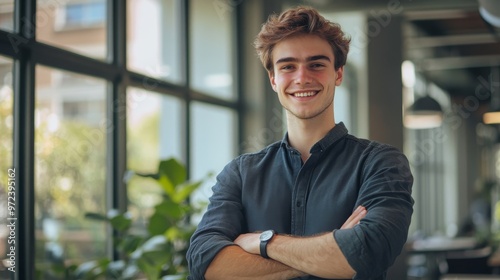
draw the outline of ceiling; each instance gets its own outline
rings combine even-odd
[[[425,77],[427,81],[433,82],[445,91],[449,93],[452,99],[459,99],[461,103],[468,96],[473,96],[479,87],[488,85],[491,71],[495,67],[500,69],[500,29],[492,27],[480,16],[478,0],[335,0],[309,0],[307,1],[295,1],[295,4],[308,4],[327,11],[344,11],[363,10],[369,12],[387,8],[391,5],[397,5],[402,8],[402,14],[405,20],[404,30],[405,34],[405,59],[413,61],[418,72]],[[482,107],[488,107],[490,98],[479,98]]]
[[[475,95],[479,86],[485,86],[489,83],[490,73],[500,66],[500,30],[488,24],[480,15],[477,6],[467,8],[435,10],[411,11],[405,14],[408,26],[405,45],[407,59],[414,61],[418,70],[428,79],[449,93],[452,97],[462,99],[466,97]],[[490,100],[482,98],[485,104]]]

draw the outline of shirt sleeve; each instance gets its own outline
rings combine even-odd
[[[413,182],[413,177],[410,170],[407,158],[395,148],[385,145],[373,149],[367,156],[363,169],[357,204],[365,206],[368,212],[366,217],[356,226],[350,229],[335,230],[333,234],[336,241],[347,260],[356,272],[354,279],[372,279],[377,276],[383,275],[388,268],[393,264],[396,258],[400,253],[407,239],[414,201],[411,196],[411,190]]]
[[[211,262],[220,250],[227,246],[235,245],[233,242],[241,232],[245,221],[242,208],[241,197],[241,181],[237,161],[233,159],[223,170],[217,177],[216,184],[212,187],[213,193],[210,199],[207,209],[194,234],[192,235],[186,257],[188,262],[189,272],[190,276],[187,279],[204,279],[204,275]]]

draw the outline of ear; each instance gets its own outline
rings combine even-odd
[[[338,67],[340,68],[334,72],[336,72],[336,77],[335,84],[336,86],[340,86],[342,82],[343,78],[343,74],[344,66],[340,66],[342,67]]]
[[[277,92],[275,80],[274,71],[268,71],[268,75],[270,82],[271,85],[274,91]]]

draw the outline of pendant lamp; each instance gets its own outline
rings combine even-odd
[[[479,12],[483,19],[487,22],[493,26],[497,28],[500,28],[500,1],[496,0],[478,0],[479,6]]]
[[[490,89],[489,90],[491,95],[490,98],[490,111],[483,114],[483,122],[486,124],[500,124],[500,71],[499,67],[492,67],[490,75],[489,80]]]
[[[404,123],[405,127],[412,129],[428,129],[438,127],[442,125],[443,119],[443,111],[441,106],[435,99],[428,95],[419,98],[406,110],[404,119]]]

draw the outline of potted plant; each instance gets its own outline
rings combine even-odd
[[[162,200],[154,206],[153,212],[148,219],[146,233],[139,234],[132,231],[133,218],[127,213],[121,213],[114,209],[105,214],[99,213],[86,213],[87,218],[100,220],[109,223],[114,232],[113,241],[115,247],[120,257],[118,261],[107,258],[90,261],[73,267],[71,274],[77,279],[136,279],[140,278],[151,279],[185,279],[187,274],[187,263],[185,256],[189,244],[189,240],[195,229],[194,225],[190,224],[189,220],[190,216],[201,211],[203,205],[193,205],[189,203],[189,197],[203,182],[206,178],[193,182],[188,182],[186,168],[175,159],[171,158],[160,162],[157,173],[151,174],[146,174],[129,171],[124,178],[127,183],[133,176],[146,177],[156,181],[161,191]]]

